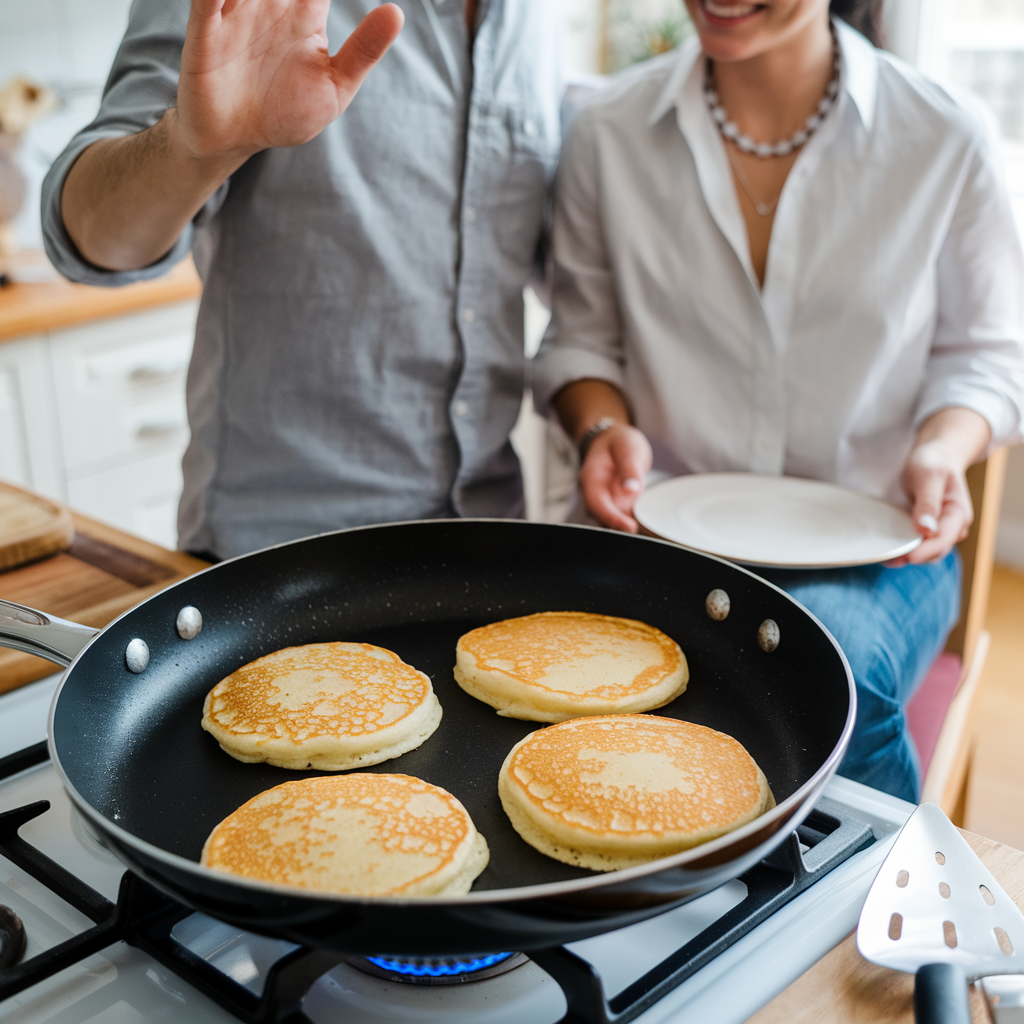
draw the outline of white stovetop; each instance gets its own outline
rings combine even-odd
[[[913,806],[848,780],[835,777],[824,793],[870,822],[881,840],[845,862],[636,1019],[640,1024],[685,1021],[740,1023],[791,983],[854,928],[866,893],[883,858]],[[316,983],[305,1001],[306,1014],[317,1024],[554,1024],[564,1012],[565,1002],[555,982],[530,962],[493,980],[456,986],[425,987],[388,983],[342,964]],[[230,1024],[231,1016],[146,955],[120,943],[0,1005],[0,1021],[11,1024],[138,1024],[143,1021],[173,1024]],[[596,965],[611,997],[742,899],[745,888],[734,881],[692,903],[647,922],[578,943],[571,948]],[[115,899],[123,866],[84,832],[50,764],[41,765],[0,784],[0,811],[41,798],[51,800],[51,810],[23,827],[21,834],[109,898]],[[0,858],[0,899],[23,917],[29,936],[28,956],[88,926],[89,922]],[[178,926],[177,937],[244,984],[259,985],[258,966],[275,960],[287,946],[248,936],[196,914]],[[53,676],[0,699],[0,757],[45,737],[46,711],[58,678]]]

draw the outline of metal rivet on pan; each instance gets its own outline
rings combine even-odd
[[[130,671],[137,674],[143,672],[148,666],[150,659],[150,652],[147,643],[138,637],[128,643],[125,654],[125,662]]]
[[[780,640],[780,631],[776,622],[770,618],[763,621],[758,630],[758,642],[760,647],[766,652],[772,652],[779,646]]]
[[[711,591],[707,596],[705,604],[706,610],[709,617],[716,621],[721,621],[728,617],[730,610],[731,604],[729,596],[724,590],[716,588]]]
[[[182,639],[187,640],[194,639],[200,632],[202,628],[202,615],[196,607],[190,605],[181,608],[177,615],[175,624],[177,632]]]

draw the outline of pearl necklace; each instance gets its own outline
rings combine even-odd
[[[740,133],[738,126],[730,119],[718,96],[714,83],[712,62],[707,59],[703,91],[710,113],[724,139],[731,142],[741,151],[761,158],[782,157],[802,147],[826,119],[838,100],[841,69],[841,56],[834,26],[830,25],[833,49],[833,73],[824,95],[813,114],[807,118],[803,126],[787,139],[774,143],[757,143],[748,136]]]

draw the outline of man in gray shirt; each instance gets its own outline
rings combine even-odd
[[[42,195],[48,255],[67,278],[92,284],[117,285],[159,276],[191,250],[205,284],[187,390],[192,439],[184,460],[185,488],[179,513],[179,546],[224,557],[319,531],[372,522],[453,515],[517,515],[523,502],[518,463],[507,438],[519,408],[524,378],[522,288],[533,272],[559,140],[560,83],[555,5],[543,0],[407,0],[375,7],[371,0],[191,0],[144,0],[136,0],[95,121],[75,138],[50,170]]]

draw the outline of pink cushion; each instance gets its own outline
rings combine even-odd
[[[906,715],[909,730],[913,738],[921,759],[922,778],[927,772],[947,711],[956,691],[961,675],[961,659],[956,655],[942,652],[934,662],[923,682],[907,706]]]

